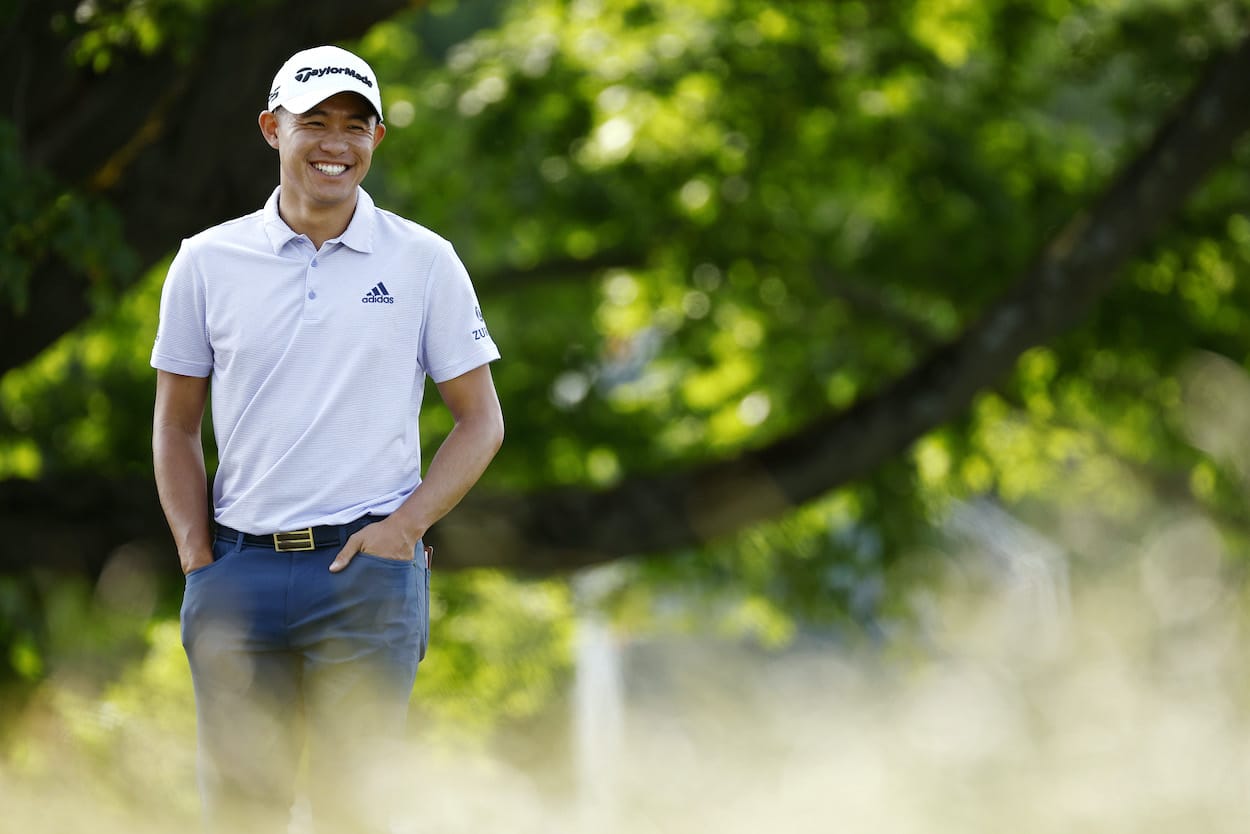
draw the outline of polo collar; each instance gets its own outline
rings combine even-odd
[[[375,223],[376,205],[364,188],[357,186],[357,204],[351,221],[344,233],[326,242],[338,242],[358,252],[369,253],[373,252],[373,235]],[[277,186],[268,199],[263,210],[263,220],[265,231],[275,254],[279,254],[289,242],[301,236],[289,227],[281,217],[278,209],[281,186]]]

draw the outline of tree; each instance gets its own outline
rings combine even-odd
[[[1248,187],[1233,160],[1245,154],[1245,4],[1032,4],[1003,0],[945,16],[927,2],[775,4],[738,0],[714,14],[671,3],[532,4],[503,10],[499,24],[445,50],[421,40],[421,16],[402,15],[373,27],[359,44],[386,80],[389,133],[370,184],[383,203],[420,218],[464,249],[507,359],[500,377],[511,437],[490,481],[434,531],[444,565],[499,565],[522,570],[564,569],[628,555],[694,548],[850,484],[861,490],[855,511],[837,523],[876,530],[892,554],[923,521],[925,493],[998,490],[1012,499],[1027,494],[1015,471],[1050,451],[1011,452],[986,434],[1062,411],[1087,431],[1160,407],[1177,368],[1198,344],[1245,361],[1239,286],[1214,278],[1247,260],[1237,232]],[[140,263],[154,263],[190,230],[255,207],[272,180],[271,161],[249,135],[255,107],[236,91],[265,88],[275,59],[296,43],[359,32],[391,11],[384,3],[304,12],[295,35],[272,22],[292,16],[282,3],[249,10],[222,2],[192,13],[156,4],[163,40],[147,51],[111,44],[107,66],[39,71],[106,104],[55,134],[45,133],[74,96],[47,95],[37,120],[14,102],[10,155],[77,189],[73,202],[112,216]],[[146,284],[127,299],[134,309],[6,378],[5,433],[10,463],[25,454],[26,475],[0,484],[8,538],[1,569],[23,571],[36,550],[44,563],[96,574],[121,542],[169,549],[146,464],[146,339],[154,297]],[[90,294],[65,245],[14,253],[34,274],[25,306],[11,304],[2,327],[10,367],[82,317]],[[1168,420],[1109,443],[1115,457],[1166,462],[1163,475],[1216,471],[1189,499],[1231,507],[1234,484]],[[65,22],[59,33],[32,29],[31,54],[60,55],[100,26]],[[50,298],[74,300],[61,321],[44,317]],[[103,239],[95,263],[111,263],[116,241]],[[229,171],[203,168],[229,145]],[[108,346],[109,359],[91,359],[91,340]],[[820,559],[844,558],[841,544]]]
[[[21,365],[86,318],[91,309],[93,284],[108,282],[123,290],[138,275],[136,264],[148,265],[163,256],[176,241],[262,198],[270,189],[271,161],[263,149],[246,141],[263,101],[238,92],[264,90],[274,75],[273,55],[289,54],[306,44],[359,36],[371,25],[409,5],[399,0],[367,0],[353,4],[211,1],[203,4],[114,2],[87,4],[59,0],[45,5],[19,4],[7,25],[0,67],[15,82],[2,113],[10,132],[4,138],[11,174],[34,167],[77,195],[77,210],[68,210],[54,186],[32,176],[22,197],[46,204],[10,205],[9,255],[22,260],[1,283],[10,303],[0,307],[0,332],[5,333],[0,361],[2,371]],[[118,257],[119,235],[135,257]],[[222,147],[234,148],[224,164]]]
[[[871,472],[926,432],[960,417],[978,392],[1002,381],[1024,349],[1053,340],[1081,319],[1211,171],[1232,154],[1246,128],[1245,92],[1236,81],[1250,59],[1244,42],[1226,55],[1212,40],[1229,29],[1202,19],[1189,25],[1215,54],[1189,94],[1100,193],[1085,182],[1082,202],[1045,195],[1040,212],[1052,224],[1065,210],[1074,216],[1048,240],[1034,239],[1031,266],[1019,260],[1022,244],[969,268],[999,271],[924,348],[886,359],[892,385],[856,383],[853,401],[808,405],[770,433],[661,471],[632,473],[611,485],[540,488],[475,497],[440,527],[451,564],[498,564],[544,570],[693,545],[780,513]],[[761,262],[792,292],[809,292],[822,313],[890,312],[890,300],[861,282],[829,277],[850,266],[818,241],[800,259],[773,255],[805,230],[767,228],[775,218],[731,211],[737,189],[756,187],[766,203],[795,171],[771,152],[790,149],[764,131],[752,137],[734,107],[770,94],[766,83],[744,95],[743,84],[779,58],[792,86],[772,109],[778,128],[815,131],[827,114],[821,96],[892,94],[870,89],[873,80],[918,85],[944,96],[961,86],[976,100],[970,110],[993,115],[987,81],[958,60],[959,48],[916,26],[910,41],[886,34],[915,4],[833,10],[804,6],[788,16],[766,4],[743,2],[727,24],[703,20],[711,41],[681,43],[669,28],[682,13],[659,4],[621,4],[602,16],[617,34],[677,55],[637,85],[600,83],[598,95],[650,96],[652,109],[684,99],[718,115],[722,157],[741,143],[759,151],[740,173],[719,174],[723,217],[689,209],[706,192],[706,153],[682,153],[654,138],[650,165],[642,147],[615,160],[606,119],[592,130],[588,101],[567,95],[562,113],[528,122],[518,113],[580,80],[556,47],[535,58],[500,38],[490,59],[448,74],[459,87],[463,150],[509,164],[538,152],[553,170],[571,163],[553,152],[564,142],[606,146],[583,160],[584,176],[545,210],[564,247],[506,252],[511,202],[497,197],[467,213],[485,228],[464,233],[495,262],[478,278],[485,291],[509,292],[517,282],[538,281],[538,289],[615,269],[678,273],[704,264]],[[335,34],[351,35],[395,10],[391,3],[305,9],[293,28],[285,5],[249,9],[222,2],[195,14],[176,4],[150,7],[159,36],[150,45],[107,34],[136,9],[124,6],[107,20],[74,21],[67,7],[52,14],[51,28],[29,10],[17,22],[32,33],[6,60],[19,78],[60,79],[41,97],[20,86],[9,113],[21,157],[106,203],[141,262],[152,262],[183,234],[256,205],[270,182],[272,162],[258,144],[245,141],[255,107],[235,91],[265,86],[274,54]],[[162,539],[164,528],[147,484],[118,489],[114,475],[92,479],[66,468],[40,480],[9,480],[2,487],[17,545],[6,550],[12,568],[55,527],[66,541],[50,548],[94,572],[117,544],[136,538]],[[54,247],[34,253],[27,300],[5,309],[6,363],[11,368],[80,319],[90,307],[82,267]],[[978,24],[1007,38],[1001,50],[984,49],[983,61],[1005,65],[1012,42],[1043,43],[1044,14],[1007,2],[986,11]],[[806,33],[838,32],[871,55],[850,83],[837,84],[825,57],[820,37]],[[658,217],[685,225],[678,246],[660,236],[658,222],[621,223],[605,202],[637,209],[669,203]],[[916,145],[953,129],[929,111],[916,109]],[[550,30],[577,29],[578,19],[553,5],[535,16]],[[1150,11],[1114,24],[1155,32],[1175,20]],[[496,134],[523,127],[527,143],[498,154]],[[202,164],[224,146],[243,149],[224,170]],[[690,175],[673,212],[664,177]],[[599,228],[570,228],[566,219],[586,207]],[[877,140],[870,120],[855,127],[865,148]],[[1042,82],[1020,70],[1019,97]],[[529,75],[525,61],[556,62],[556,68]],[[66,65],[67,43],[91,66]],[[724,247],[721,229],[751,245]],[[1099,23],[1099,13],[1087,7],[1070,15]],[[491,100],[500,77],[516,89]],[[900,168],[926,173],[925,164],[902,158]],[[987,291],[1011,273],[1018,275],[1005,291]],[[903,333],[931,325],[913,314]],[[495,163],[486,181],[509,182]],[[830,349],[811,331],[814,355]],[[1043,58],[1033,72],[1064,64]],[[713,89],[733,86],[743,102]],[[402,202],[416,199],[402,187],[393,189]],[[898,309],[884,329],[897,332]],[[528,30],[514,19],[513,37]],[[208,112],[211,130],[197,129]]]

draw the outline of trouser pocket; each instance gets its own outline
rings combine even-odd
[[[433,552],[431,547],[426,553],[426,564],[422,567],[423,581],[423,586],[420,603],[421,609],[422,634],[418,659],[419,661],[425,658],[430,639],[430,580],[431,570],[428,556]]]

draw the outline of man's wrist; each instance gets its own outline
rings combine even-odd
[[[208,564],[215,560],[210,546],[189,551],[180,551],[179,556],[182,569],[185,573]]]
[[[414,513],[405,513],[403,506],[389,516],[387,520],[403,538],[414,546],[427,532],[430,525],[425,523]]]

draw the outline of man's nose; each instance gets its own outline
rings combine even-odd
[[[327,130],[322,134],[320,144],[322,148],[328,151],[341,151],[346,149],[349,143],[346,131],[336,130]]]

